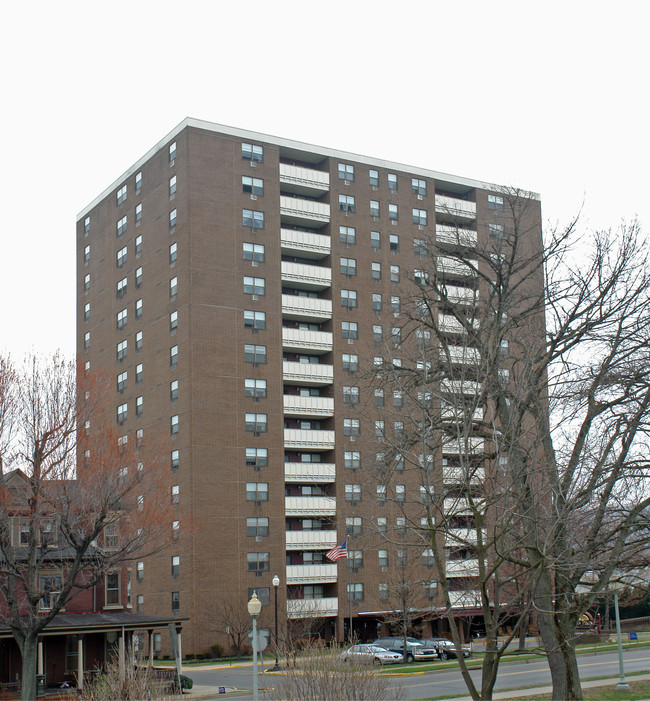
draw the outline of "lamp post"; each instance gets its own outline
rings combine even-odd
[[[258,684],[258,662],[257,658],[258,652],[257,625],[257,617],[261,611],[262,605],[254,591],[247,605],[248,611],[253,620],[252,640],[253,644],[253,655],[254,659],[253,664],[253,693],[254,701],[258,701],[259,697]]]
[[[615,589],[614,594],[614,602],[616,625],[619,662],[620,677],[619,682],[616,686],[616,690],[629,690],[629,686],[626,681],[625,677],[624,668],[622,646],[621,632],[619,611],[618,598],[618,593]]]
[[[273,671],[279,671],[278,648],[278,589],[280,580],[277,574],[273,576],[272,582],[274,589],[275,618],[275,632],[274,636],[275,642],[275,665]]]

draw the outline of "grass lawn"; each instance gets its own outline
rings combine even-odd
[[[628,691],[618,690],[614,686],[589,688],[583,690],[584,701],[639,701],[650,698],[650,680],[644,680],[636,681],[628,678],[627,682],[631,688]],[[550,701],[552,698],[552,694],[525,696],[526,701]]]

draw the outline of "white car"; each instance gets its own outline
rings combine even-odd
[[[341,657],[344,662],[351,661],[379,665],[397,663],[402,661],[402,655],[397,653],[392,652],[383,647],[370,644],[358,644],[341,653]]]

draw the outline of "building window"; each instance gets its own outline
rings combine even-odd
[[[87,293],[90,289],[90,284],[91,276],[90,274],[86,274],[84,278],[84,292]]]
[[[344,212],[351,213],[355,212],[355,200],[354,196],[348,195],[339,195],[339,209]]]
[[[382,309],[382,295],[379,293],[373,293],[372,296],[372,307],[374,311],[381,311]]]
[[[179,385],[179,381],[177,379],[170,381],[170,401],[174,402],[178,399]]]
[[[169,295],[170,301],[175,300],[178,290],[178,280],[177,276],[175,276],[169,280]]]
[[[242,158],[249,161],[254,162],[263,162],[263,146],[255,145],[247,143],[242,143]]]
[[[338,163],[338,178],[342,180],[351,182],[354,181],[354,165],[349,164]]]
[[[123,340],[116,345],[116,354],[117,360],[122,360],[127,356],[128,346],[128,340]]]
[[[267,430],[267,414],[257,413],[245,413],[245,430],[257,433],[266,432]]]
[[[86,332],[84,335],[84,351],[88,351],[90,347],[91,333],[92,332]]]
[[[117,374],[117,391],[122,392],[127,387],[128,379],[128,373],[127,371]]]
[[[245,397],[264,398],[267,396],[267,381],[262,379],[257,379],[245,378]]]
[[[371,276],[373,280],[380,280],[381,278],[381,263],[377,262],[372,262],[371,265]]]
[[[172,535],[173,539],[178,539],[180,535],[180,521],[178,520],[173,520],[171,525],[172,529]]]
[[[119,219],[116,225],[117,235],[119,237],[125,233],[127,229],[127,217],[126,215]]]
[[[247,176],[242,176],[242,188],[243,192],[255,195],[263,195],[263,180],[260,178],[255,178]]]
[[[358,326],[357,322],[350,322],[342,321],[342,337],[348,339],[358,339]]]
[[[389,215],[389,219],[393,221],[399,220],[398,219],[398,205],[394,204],[390,204],[388,205]]]
[[[136,205],[135,210],[135,217],[136,227],[140,223],[142,219],[142,215],[143,207],[142,203],[140,203]]]
[[[395,347],[399,347],[401,344],[401,328],[397,327],[391,327],[391,339]]]
[[[379,551],[378,549],[378,563],[380,567],[387,567],[388,565],[388,551],[384,549],[380,549]]]
[[[352,569],[358,569],[363,567],[363,550],[347,550],[347,566]]]
[[[128,317],[128,310],[125,308],[117,313],[116,318],[116,325],[118,330],[122,330],[127,323]]]
[[[505,230],[504,225],[500,224],[490,223],[488,224],[489,230],[489,234],[492,238],[499,239],[503,239],[505,236]]]
[[[43,593],[40,602],[40,608],[43,610],[48,610],[52,608],[56,601],[61,591],[62,585],[62,577],[58,575],[40,575],[40,588]]]
[[[344,403],[351,404],[358,404],[360,400],[360,394],[358,386],[343,386],[342,390],[343,392],[343,399]]]
[[[390,191],[397,191],[398,187],[398,181],[397,174],[392,173],[388,173],[387,176],[388,187]]]
[[[349,309],[357,307],[357,294],[356,290],[341,289],[341,305]]]
[[[492,210],[500,211],[504,211],[504,198],[501,196],[491,195],[487,195],[488,204],[488,208]]]
[[[380,406],[384,406],[384,389],[382,388],[375,388],[374,393],[374,401],[375,405]]]
[[[414,253],[421,259],[425,257],[428,253],[427,241],[415,238],[413,242]]]
[[[84,221],[84,232],[87,236],[90,230],[90,223],[91,219],[90,216],[87,216]]]
[[[144,595],[140,594],[136,596],[136,609],[137,613],[143,613],[144,609]],[[156,635],[160,636],[160,633]]]
[[[247,519],[247,536],[269,536],[269,519],[266,517],[252,517]]]
[[[361,535],[363,530],[361,517],[346,517],[346,535],[356,536]]]
[[[418,195],[422,196],[426,195],[426,181],[421,179],[412,178],[412,193]]]
[[[340,272],[345,275],[350,276],[356,275],[356,259],[351,258],[341,257],[340,260]]]
[[[397,253],[399,250],[399,239],[398,235],[394,234],[390,234],[392,235],[389,235],[389,248],[392,253]]]
[[[136,300],[135,305],[135,317],[138,321],[142,316],[143,310],[143,301],[141,297],[140,299]]]
[[[395,500],[398,502],[404,502],[405,500],[405,485],[401,484],[397,484],[395,487]]]
[[[170,313],[170,332],[172,333],[176,331],[178,327],[178,312],[179,311],[175,310]]]
[[[171,573],[172,577],[178,577],[180,574],[180,556],[171,556]]]
[[[265,249],[264,245],[260,244],[256,244],[244,242],[243,245],[243,259],[246,260],[261,262],[264,262],[265,258]]]
[[[84,321],[88,321],[89,317],[90,317],[91,303],[89,302],[84,305]]]
[[[135,335],[135,348],[136,352],[140,352],[142,350],[143,344],[143,333],[142,331],[138,331]]]
[[[361,484],[345,484],[345,500],[353,503],[357,503],[361,501]]]
[[[90,259],[91,245],[86,245],[84,251],[84,264],[88,264]]]
[[[435,559],[433,551],[430,547],[422,552],[422,564],[426,566],[431,566],[435,564]]]
[[[143,410],[143,395],[142,397],[141,395],[136,397],[136,415],[139,416],[142,414]]]
[[[355,244],[356,240],[356,229],[353,227],[339,226],[340,241],[349,245],[351,244]]]
[[[377,485],[377,498],[380,505],[384,505],[386,501],[386,485]]]
[[[119,606],[121,602],[121,596],[120,573],[109,573],[105,575],[105,606]]]
[[[245,344],[245,361],[257,364],[266,363],[266,346],[262,345],[249,344]]]
[[[376,218],[380,216],[380,206],[379,201],[371,200],[370,201],[370,216]]]
[[[138,172],[135,177],[135,188],[137,194],[141,189],[142,187],[142,173]]]
[[[135,374],[136,383],[141,383],[143,378],[143,366],[142,364],[138,364],[137,366],[136,364],[136,376]]]
[[[169,261],[170,265],[176,262],[177,258],[177,242],[173,242],[169,247]]]
[[[358,359],[358,355],[354,354],[342,354],[342,365],[343,369],[348,371],[353,372],[357,371],[359,367]]]
[[[251,572],[261,573],[269,570],[269,552],[256,552],[254,553],[247,553],[247,557],[248,571]]]
[[[423,226],[427,225],[427,210],[423,209],[413,208],[412,211],[413,223],[418,225]]]
[[[374,231],[370,231],[370,237],[371,247],[377,251],[381,246],[381,241],[380,232]]]
[[[375,436],[378,438],[383,438],[385,435],[385,420],[377,420],[374,422],[375,428]]]
[[[347,583],[347,597],[349,601],[364,601],[364,587],[363,583]]]
[[[177,221],[177,209],[175,208],[169,212],[169,226],[170,232],[175,230],[176,225]]]
[[[171,467],[173,471],[178,470],[180,463],[180,451],[177,449],[175,449],[170,452]]]
[[[387,530],[387,518],[385,517],[378,517],[376,520],[378,533],[379,532],[384,534]]]
[[[245,294],[249,294],[259,296],[265,295],[265,279],[256,277],[244,276],[243,281],[243,290]]]
[[[244,310],[244,324],[246,328],[259,329],[265,329],[266,326],[265,321],[265,312],[254,311],[250,310]]]
[[[379,183],[379,174],[377,170],[375,170],[371,169],[370,171],[369,169],[369,183],[371,187],[378,187]]]
[[[169,147],[169,161],[172,165],[175,160],[177,152],[176,143],[177,142],[173,142]]]
[[[117,421],[121,424],[125,422],[128,418],[128,403],[123,403],[117,407]]]
[[[142,235],[138,235],[135,239],[135,244],[134,242],[135,250],[135,254],[138,258],[142,251],[143,239]]]
[[[176,591],[171,591],[171,609],[173,614],[179,613],[180,608],[180,592]]]
[[[360,423],[358,419],[344,419],[344,435],[352,436],[356,436],[360,435]]]
[[[268,450],[265,448],[246,448],[246,465],[258,468],[268,466]]]
[[[247,227],[249,227],[254,230],[260,229],[264,229],[264,212],[247,209],[242,209],[242,224]]]
[[[137,289],[141,286],[143,278],[143,269],[144,268],[140,267],[136,269],[135,274],[135,283]]]
[[[359,451],[344,451],[344,464],[345,468],[352,469],[359,469],[361,460]]]
[[[117,204],[118,206],[122,204],[127,198],[127,186],[125,185],[118,189],[116,194]]]
[[[179,415],[174,415],[170,417],[170,434],[173,435],[177,435],[179,431]]]
[[[171,500],[172,504],[178,504],[180,500],[180,486],[178,485],[172,485],[171,490]]]
[[[404,436],[404,421],[394,421],[393,424],[394,438],[397,440],[401,440]]]
[[[391,282],[395,283],[399,283],[400,279],[400,269],[398,265],[391,265],[390,268],[390,276]]]

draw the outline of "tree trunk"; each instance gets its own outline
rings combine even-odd
[[[528,625],[529,618],[529,614],[525,613],[522,618],[520,623],[519,638],[519,644],[518,648],[519,652],[524,652],[526,649],[526,641]]]
[[[36,682],[37,664],[38,642],[38,636],[33,636],[28,634],[19,643],[22,659],[21,701],[33,701],[36,697]]]

